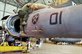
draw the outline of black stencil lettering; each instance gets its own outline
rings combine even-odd
[[[57,13],[52,13],[50,16],[50,25],[58,24],[62,24],[62,10],[60,13],[56,12]],[[53,17],[54,15],[55,17],[54,18],[56,19],[54,20],[52,19]],[[53,20],[54,22],[51,21]]]
[[[52,15],[51,13],[50,19],[50,23],[51,25],[56,24],[57,24],[58,13],[53,13]],[[56,22],[52,22],[52,16],[56,15],[54,16],[56,16],[54,21]]]

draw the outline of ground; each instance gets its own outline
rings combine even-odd
[[[18,52],[12,52],[4,53],[0,53],[1,54],[82,54],[82,46],[70,45],[58,45],[46,43],[45,42],[41,48],[36,48],[32,50],[31,51],[30,53],[26,53]]]

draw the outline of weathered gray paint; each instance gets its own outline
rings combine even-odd
[[[35,37],[39,35],[37,34],[44,35],[46,37],[79,37],[77,38],[82,37],[81,34],[82,36],[82,5],[76,5],[78,6],[73,6],[62,8],[47,8],[36,11],[34,13],[30,14],[29,18],[27,22],[27,27],[26,31],[27,35],[31,36],[35,36]],[[58,24],[52,25],[49,24],[50,16],[53,12],[54,13],[58,12],[58,14],[61,10],[62,12],[62,24]],[[33,23],[32,25],[32,20],[33,16],[37,14],[38,12],[40,16],[39,15],[39,19],[38,22],[34,25]],[[36,31],[41,30],[43,30],[41,32],[43,33],[37,32],[33,32],[33,30],[38,30]],[[55,16],[52,17],[55,18]],[[35,28],[36,27],[38,28]]]
[[[76,5],[76,6],[69,6],[69,7],[64,7],[64,8],[44,8],[44,9],[38,10],[33,12],[33,13],[30,14],[27,21],[27,26],[26,25],[25,32],[26,32],[27,36],[38,38],[37,37],[68,37],[70,38],[73,37],[73,38],[82,38],[82,4],[81,5]],[[62,16],[62,24],[54,24],[54,25],[50,25],[49,21],[50,22],[50,16],[52,13],[58,13],[58,16],[59,16],[59,13],[62,11],[62,15],[61,16]],[[21,34],[14,31],[14,26],[13,25],[12,26],[10,25],[9,21],[12,22],[12,19],[14,19],[15,20],[17,19],[17,16],[16,17],[14,16],[12,17],[11,15],[9,18],[12,18],[12,19],[8,19],[7,23],[8,25],[7,25],[7,28],[13,36],[19,36]],[[32,23],[32,19],[34,15],[39,14],[39,18],[36,24],[34,24]],[[55,21],[55,15],[52,17],[54,22]],[[15,17],[16,19],[14,19],[13,17]],[[59,17],[58,18],[59,18]],[[12,29],[11,29],[12,28]]]

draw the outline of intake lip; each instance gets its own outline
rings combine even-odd
[[[20,20],[18,15],[16,14],[17,15],[9,16],[6,22],[6,27],[8,31],[10,34],[10,35],[19,37],[20,35]]]

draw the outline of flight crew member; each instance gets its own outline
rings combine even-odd
[[[43,4],[37,3],[28,3],[26,4],[20,9],[18,13],[19,15],[24,17],[25,15],[33,12],[33,11],[45,8],[46,8],[50,7],[49,8],[51,7]]]

